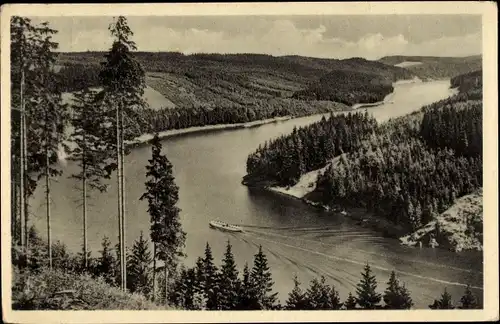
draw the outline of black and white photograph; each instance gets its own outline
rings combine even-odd
[[[498,319],[497,56],[496,5],[487,2],[439,3],[329,3],[73,5],[2,5],[2,292],[4,320],[11,322],[176,322],[389,320],[425,320]]]

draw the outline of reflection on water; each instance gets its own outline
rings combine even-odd
[[[202,253],[206,242],[211,244],[216,261],[220,263],[228,238],[232,243],[236,261],[242,269],[245,262],[251,263],[259,245],[263,247],[274,275],[275,289],[283,300],[292,288],[292,278],[295,273],[305,285],[315,277],[324,275],[328,281],[336,285],[342,298],[354,291],[364,264],[371,263],[379,282],[379,290],[383,291],[391,270],[396,270],[412,292],[412,297],[418,307],[426,307],[446,286],[456,300],[461,295],[466,283],[482,288],[482,258],[480,253],[466,252],[457,254],[435,249],[416,249],[400,246],[397,240],[384,238],[380,233],[361,227],[347,217],[313,208],[296,199],[258,189],[250,189],[240,183],[244,175],[247,155],[265,141],[291,132],[294,126],[302,126],[320,120],[322,116],[311,116],[303,118],[251,128],[172,137],[163,141],[164,150],[174,167],[174,173],[179,190],[182,224],[187,234],[185,263],[191,266]],[[53,237],[63,241],[71,251],[79,251],[81,244],[81,209],[78,204],[81,193],[77,190],[78,183],[67,177],[78,169],[70,161],[65,168],[65,175],[53,183]],[[138,147],[126,157],[126,177],[127,241],[130,246],[142,231],[148,234],[149,224],[146,202],[138,200],[144,191],[145,167],[151,154],[149,147]],[[396,85],[392,103],[367,110],[381,121],[405,114],[450,95],[449,82],[438,81],[428,83]],[[116,189],[113,179],[107,194],[90,193],[88,216],[88,233],[90,249],[95,253],[100,250],[101,239],[105,235],[117,242]],[[40,185],[31,204],[37,226],[43,236],[45,228],[44,217],[43,187]],[[232,234],[210,229],[208,223],[212,218],[243,226],[245,233]]]

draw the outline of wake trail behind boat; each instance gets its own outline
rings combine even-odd
[[[277,244],[300,250],[306,252],[322,256],[329,259],[347,262],[359,265],[364,267],[367,263],[345,258],[339,257],[308,249],[277,241],[271,240],[265,238],[259,237],[255,234],[255,238],[259,240],[266,241],[270,243]],[[414,277],[420,279],[426,280],[448,285],[467,287],[468,285],[463,283],[457,282],[452,282],[436,278],[424,276],[404,271],[394,270],[395,274],[396,273],[403,275]],[[387,272],[391,272],[393,270],[373,264],[370,266],[375,269]],[[473,286],[469,286],[474,289],[483,290],[483,287]]]
[[[269,233],[252,230],[251,232],[260,234],[286,238],[287,239],[292,239],[296,241],[300,241],[318,244],[329,247],[336,247],[335,245],[313,240],[308,239],[298,238],[294,236],[290,236],[273,233]],[[439,264],[425,261],[415,260],[404,260],[413,263],[418,263],[436,267],[450,269],[463,272],[472,273],[478,273],[482,274],[482,271],[475,271],[475,270],[459,268],[447,265]],[[379,253],[368,251],[361,249],[357,248],[345,247],[349,249],[364,253],[378,256],[386,258],[397,258],[399,261],[402,258]],[[345,241],[345,239],[343,240],[340,241]]]

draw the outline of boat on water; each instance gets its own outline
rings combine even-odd
[[[215,229],[219,229],[224,231],[233,232],[243,232],[242,228],[238,226],[226,223],[221,221],[214,220],[209,222],[210,227]]]

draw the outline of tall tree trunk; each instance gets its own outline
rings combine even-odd
[[[153,303],[155,301],[156,291],[156,252],[157,248],[156,247],[156,243],[153,243],[154,246],[153,251],[153,280],[152,295],[152,299]]]
[[[19,172],[20,204],[19,208],[20,232],[21,237],[20,237],[22,249],[27,253],[26,248],[26,234],[25,232],[27,229],[24,222],[25,220],[25,200],[26,196],[25,194],[26,190],[25,183],[25,174],[24,176],[26,162],[24,152],[25,152],[24,148],[25,140],[24,142],[25,134],[25,118],[24,95],[24,69],[25,68],[21,67],[20,97],[20,136],[19,143],[20,147],[19,158]]]
[[[23,124],[24,129],[23,134],[23,158],[24,162],[23,169],[23,185],[22,189],[24,212],[23,214],[24,218],[24,224],[21,225],[22,228],[24,225],[24,249],[26,256],[26,266],[29,262],[29,257],[28,257],[30,245],[29,247],[29,229],[28,225],[29,219],[29,205],[28,184],[27,179],[28,181],[27,152],[27,128],[26,115],[24,111]]]
[[[87,202],[86,197],[87,199],[86,180],[87,182],[86,175],[86,170],[85,157],[82,165],[83,169],[83,184],[82,182],[83,190],[83,237],[84,259],[84,269],[87,270],[88,268],[88,261],[87,240]]]
[[[12,191],[11,204],[12,208],[11,215],[11,229],[12,245],[17,245],[20,243],[17,231],[18,223],[18,184],[19,186],[18,175],[19,173],[17,169],[18,161],[18,157],[17,154],[15,159],[14,157],[11,169],[14,175],[11,179]]]
[[[45,174],[46,196],[46,205],[47,227],[48,250],[49,269],[52,269],[52,256],[51,235],[51,219],[50,196],[50,184],[49,177],[50,179],[49,168],[49,164],[48,139],[48,135],[46,135],[45,152],[46,157],[45,166]],[[46,121],[47,123],[47,118]]]
[[[122,194],[121,192],[122,201],[121,205],[122,223],[122,235],[123,249],[122,253],[123,275],[123,286],[125,290],[127,286],[127,269],[126,262],[127,264],[126,252],[127,254],[126,247],[126,221],[125,198],[125,181],[124,158],[125,157],[124,150],[124,118],[123,109],[120,109],[120,136],[121,134],[120,143],[120,151],[121,159],[120,163],[121,173],[121,188]]]
[[[168,302],[168,277],[169,275],[168,266],[165,258],[164,271],[164,284],[165,302],[165,306]]]
[[[120,142],[120,120],[119,109],[117,106],[116,113],[116,132],[117,166],[117,176],[118,198],[118,225],[119,241],[120,261],[119,259],[120,267],[120,288],[124,291],[123,282],[123,265],[122,258],[123,252],[122,229],[121,231],[122,225],[122,216],[121,211],[122,211],[121,207],[122,201],[121,180],[120,155],[121,157]]]

